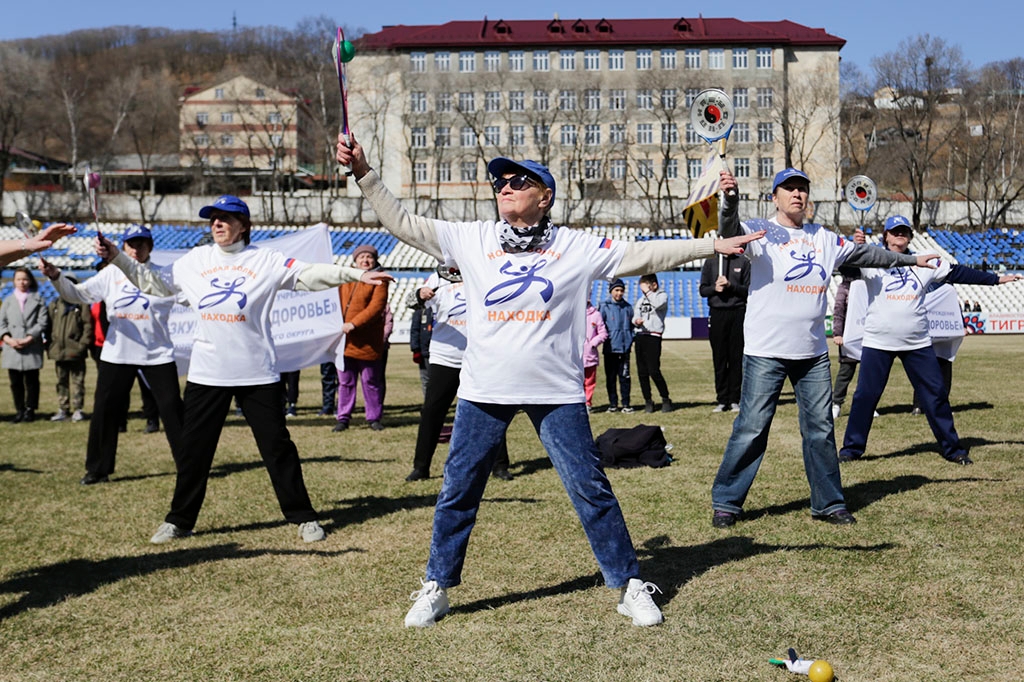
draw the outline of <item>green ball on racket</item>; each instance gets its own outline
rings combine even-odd
[[[356,50],[353,44],[347,40],[341,42],[340,51],[340,58],[343,63],[349,62],[354,58]]]

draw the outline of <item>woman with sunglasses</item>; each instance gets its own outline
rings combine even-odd
[[[216,447],[233,398],[237,400],[256,441],[285,519],[298,526],[298,536],[305,542],[321,541],[325,536],[305,487],[297,449],[289,434],[281,401],[280,375],[276,367],[276,354],[270,323],[272,307],[278,290],[316,291],[332,288],[353,280],[377,285],[393,278],[387,273],[366,271],[329,264],[306,264],[270,248],[252,246],[250,240],[252,225],[248,206],[240,198],[226,194],[199,211],[199,217],[210,221],[213,244],[196,247],[169,266],[157,267],[128,258],[107,238],[98,234],[95,253],[119,268],[141,292],[159,296],[183,296],[197,312],[197,326],[183,400],[184,414],[180,456],[176,459],[177,479],[170,512],[149,541],[159,544],[191,535],[203,502]]]
[[[537,162],[495,158],[489,163],[500,221],[450,222],[411,215],[374,174],[354,136],[348,136],[351,147],[339,136],[337,161],[351,168],[359,187],[385,227],[399,239],[443,261],[458,263],[463,276],[467,310],[467,343],[462,366],[455,423],[442,486],[435,509],[431,546],[424,580],[405,619],[406,627],[429,627],[449,611],[447,589],[459,584],[467,546],[494,458],[510,421],[520,409],[529,416],[573,503],[608,587],[619,589],[618,613],[631,617],[635,626],[651,626],[662,622],[662,615],[650,595],[659,588],[640,579],[638,562],[619,504],[600,466],[587,415],[583,385],[582,341],[586,333],[586,299],[592,280],[670,269],[717,252],[740,253],[744,244],[762,235],[757,233],[726,240],[669,240],[640,243],[625,243],[554,225],[548,215],[555,197],[556,183],[547,168]]]

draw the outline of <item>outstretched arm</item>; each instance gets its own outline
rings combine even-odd
[[[728,255],[743,253],[745,244],[763,237],[766,232],[761,231],[748,234],[743,234],[727,239],[717,239],[659,240],[629,243],[615,276],[626,276],[671,270],[686,262],[707,257],[717,252]]]
[[[43,251],[51,247],[54,242],[63,237],[75,233],[76,227],[62,223],[58,223],[48,227],[34,237],[27,237],[23,239],[8,240],[0,241],[0,266],[6,265],[33,253]]]
[[[376,286],[394,280],[393,276],[386,272],[378,271],[365,271],[360,269],[330,264],[314,263],[305,266],[299,273],[295,289],[299,291],[319,291],[334,288],[344,283],[359,281]]]
[[[177,295],[177,291],[168,284],[161,276],[160,269],[151,267],[151,262],[141,263],[127,256],[119,250],[115,244],[102,234],[97,234],[95,246],[97,256],[114,266],[118,267],[141,292],[152,295],[164,297]]]

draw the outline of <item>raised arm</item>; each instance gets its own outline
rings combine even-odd
[[[629,243],[615,276],[626,276],[671,270],[686,262],[708,257],[714,253],[731,254],[743,254],[744,245],[764,236],[765,231],[743,234],[726,239],[716,239],[658,240]]]
[[[102,300],[91,293],[86,282],[76,284],[70,280],[53,264],[41,258],[40,263],[41,272],[52,282],[60,297],[70,303],[87,305]]]
[[[742,227],[738,216],[739,196],[737,191],[727,191],[738,189],[738,183],[731,172],[724,170],[720,172],[720,204],[718,234],[722,237],[731,237],[742,233]]]
[[[343,283],[359,281],[376,286],[394,280],[393,276],[386,272],[378,271],[365,271],[360,269],[330,264],[313,263],[307,265],[300,271],[295,289],[301,291],[317,291],[335,288]]]
[[[144,293],[161,297],[174,296],[178,294],[177,290],[171,287],[161,276],[161,269],[151,267],[150,262],[141,263],[127,256],[119,250],[115,244],[102,234],[98,234],[95,243],[97,256],[121,270],[128,278],[131,283]]]

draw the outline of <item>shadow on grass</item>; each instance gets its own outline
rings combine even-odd
[[[899,450],[883,454],[870,455],[866,454],[857,460],[858,462],[887,459],[910,456],[928,453],[936,455],[938,464],[949,466],[960,466],[949,464],[942,459],[938,444],[933,440],[915,444]],[[1024,445],[1024,441],[1016,440],[992,440],[976,437],[961,438],[961,444],[968,449],[990,445]],[[854,466],[856,466],[856,462],[851,462]]]
[[[0,463],[0,472],[25,473],[42,474],[46,472],[41,470],[22,468],[10,463]]]
[[[508,469],[518,477],[530,475],[540,471],[549,470],[553,469],[553,465],[549,458],[546,456],[538,457],[533,459],[517,461],[513,458]]]
[[[112,557],[98,560],[75,559],[25,570],[0,583],[0,594],[25,593],[14,602],[0,607],[0,622],[30,609],[49,607],[71,598],[81,596],[129,577],[143,576],[166,570],[172,570],[208,563],[228,560],[247,559],[269,555],[284,556],[314,556],[333,557],[357,550],[327,551],[307,550],[244,549],[234,543],[206,547],[182,549],[133,557]]]

